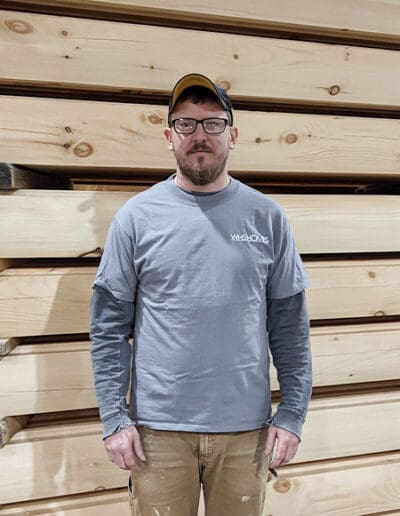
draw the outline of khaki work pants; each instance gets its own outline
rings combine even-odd
[[[201,484],[203,488],[206,516],[262,516],[267,481],[269,473],[268,468],[270,457],[265,454],[265,446],[268,429],[264,428],[250,431],[229,433],[202,433],[155,430],[138,426],[144,453],[148,461],[142,462],[137,458],[141,470],[132,470],[129,485],[129,493],[132,516],[197,516]]]

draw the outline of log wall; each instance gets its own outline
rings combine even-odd
[[[248,6],[236,0],[218,2],[122,0],[6,0],[0,12],[0,514],[128,515],[127,474],[109,463],[102,443],[91,369],[88,334],[90,289],[112,216],[127,199],[173,172],[174,160],[163,141],[169,90],[180,76],[193,71],[204,73],[228,90],[234,105],[240,140],[230,159],[231,174],[279,202],[287,213],[297,245],[313,284],[306,292],[310,318],[314,391],[300,449],[292,464],[279,470],[279,477],[269,483],[265,516],[398,514],[400,510],[400,378],[400,102],[400,6],[391,0],[298,0],[295,10],[290,0],[256,0]],[[270,373],[276,402],[280,394],[274,370]],[[201,502],[199,516],[205,513]]]

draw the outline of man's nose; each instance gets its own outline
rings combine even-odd
[[[196,138],[201,137],[204,139],[206,137],[207,133],[206,133],[202,124],[203,123],[197,123],[197,125],[192,135],[196,137]]]

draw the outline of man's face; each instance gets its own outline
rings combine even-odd
[[[214,182],[226,168],[226,164],[230,148],[233,149],[237,138],[237,129],[227,126],[222,134],[207,134],[200,123],[193,134],[177,134],[173,127],[165,129],[164,133],[168,143],[168,148],[174,152],[176,158],[179,171],[195,185],[204,185]],[[199,120],[211,117],[215,117],[228,119],[228,115],[217,102],[207,101],[201,104],[194,104],[189,100],[177,104],[171,116],[171,120],[182,118],[193,118]]]

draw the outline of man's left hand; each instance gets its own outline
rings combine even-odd
[[[268,454],[274,450],[274,456],[269,466],[272,468],[276,468],[288,464],[295,456],[300,441],[296,435],[284,429],[278,427],[270,426],[268,430],[268,434],[266,444],[265,453]]]

